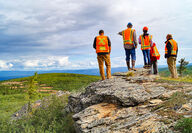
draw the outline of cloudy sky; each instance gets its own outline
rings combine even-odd
[[[184,56],[188,61],[192,62],[192,47],[191,43],[192,27],[192,0],[96,0],[30,0],[0,0],[0,70],[38,70],[67,69],[97,68],[97,63],[95,51],[92,46],[94,37],[97,36],[99,30],[104,29],[106,35],[111,39],[112,45],[112,51],[111,55],[112,67],[125,66],[125,57],[122,40],[121,36],[117,35],[117,32],[124,30],[128,22],[132,22],[137,33],[137,37],[142,33],[142,29],[145,25],[149,27],[149,33],[153,35],[153,41],[156,43],[161,54],[160,65],[166,64],[166,60],[164,58],[164,44],[166,35],[169,33],[173,34],[174,39],[179,43],[179,59]],[[139,46],[137,50],[137,65],[143,65],[143,56]]]

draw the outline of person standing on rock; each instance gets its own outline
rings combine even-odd
[[[143,53],[144,61],[144,68],[150,68],[151,66],[150,54],[150,50],[152,45],[152,35],[149,35],[148,32],[148,27],[144,27],[143,30],[143,34],[139,36],[139,44],[141,44],[141,49]]]
[[[158,74],[158,70],[157,59],[158,61],[160,59],[160,55],[157,48],[155,43],[153,43],[153,44],[150,51],[150,55],[151,63],[153,71],[152,73],[154,74]]]
[[[123,40],[124,46],[126,57],[126,63],[129,71],[132,70],[136,71],[135,66],[136,58],[136,54],[135,49],[137,48],[137,44],[136,33],[135,29],[132,29],[133,26],[132,23],[129,22],[127,26],[127,30],[126,28],[124,31],[117,33],[123,37]],[[132,69],[130,66],[130,57],[131,55],[132,63]]]
[[[164,43],[166,44],[165,47],[165,58],[167,58],[167,62],[169,70],[171,73],[172,78],[178,78],[176,65],[176,61],[178,50],[178,45],[176,41],[174,40],[173,39],[172,35],[170,34],[169,33],[166,37],[167,41]]]
[[[104,31],[102,30],[99,31],[99,36],[95,37],[93,45],[93,48],[96,49],[98,63],[99,65],[100,74],[102,78],[102,80],[105,80],[104,61],[106,66],[107,79],[110,79],[111,77],[111,67],[110,56],[111,48],[111,44],[110,40],[108,36],[104,36]]]

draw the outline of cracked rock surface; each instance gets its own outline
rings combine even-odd
[[[165,125],[164,117],[168,117],[162,115],[157,111],[151,110],[155,107],[159,105],[164,103],[173,93],[181,91],[180,85],[173,85],[169,83],[160,83],[154,82],[159,76],[149,75],[149,70],[145,69],[139,69],[134,73],[134,77],[127,77],[127,73],[115,73],[112,79],[108,79],[104,81],[100,81],[90,84],[85,90],[85,92],[80,93],[69,96],[68,107],[69,111],[74,113],[73,118],[75,122],[75,128],[78,133],[172,133],[171,123]],[[182,113],[186,110],[191,111],[191,100],[189,103],[185,103],[181,108]],[[188,88],[187,93],[191,94],[192,88],[189,87],[192,85],[183,85],[182,88]],[[190,116],[190,114],[187,115]]]

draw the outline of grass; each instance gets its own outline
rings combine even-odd
[[[182,132],[183,133],[192,133],[192,118],[184,118],[180,120],[179,120],[176,125],[175,128],[176,129]]]
[[[181,92],[177,92],[173,94],[168,100],[163,103],[159,105],[158,105],[151,110],[154,111],[159,115],[168,117],[166,118],[162,117],[162,119],[160,121],[166,124],[170,124],[174,121],[177,121],[176,126],[175,124],[174,129],[180,132],[185,133],[192,133],[192,118],[184,118],[182,114],[176,112],[182,105],[188,102],[192,99],[192,96],[186,95],[185,93]]]
[[[37,79],[39,84],[46,84],[46,86],[53,87],[54,91],[55,90],[72,91],[84,87],[90,83],[96,81],[100,79],[100,77],[96,76],[84,75],[80,74],[76,74],[58,73],[50,73],[48,74],[39,74]],[[24,78],[14,79],[10,81],[12,81],[23,82],[24,80],[26,85],[30,79],[30,77],[26,77]]]
[[[26,90],[28,87],[29,82],[31,78],[32,77],[24,77],[26,78],[21,78],[0,82],[0,121],[9,121],[10,116],[15,112],[21,108],[22,106],[28,102],[26,99]],[[57,90],[68,91],[72,92],[73,91],[77,91],[84,87],[85,87],[92,82],[99,80],[101,78],[98,76],[93,76],[77,74],[56,73],[55,73],[51,73],[47,74],[39,74],[38,77],[38,83],[39,89],[43,89],[42,86],[47,87],[51,87],[52,90]],[[41,92],[43,98],[44,97],[50,95],[49,92]],[[17,82],[17,84],[4,84],[7,83]],[[34,101],[39,100],[36,98],[32,100]]]
[[[43,102],[42,108],[40,108],[31,113],[33,114],[28,116],[27,116],[19,120],[10,122],[4,121],[0,121],[0,132],[3,133],[13,133],[11,132],[20,133],[66,133],[75,133],[75,131],[73,125],[72,114],[66,112],[64,109],[67,103],[67,96],[55,97],[57,96],[51,96],[48,100],[44,101]]]
[[[168,82],[172,83],[177,82],[178,83],[179,82],[188,83],[192,83],[192,66],[188,66],[186,70],[183,75],[185,76],[181,77],[177,78],[179,79],[175,79],[168,77],[170,76],[170,72],[169,72],[168,68],[162,68],[158,71],[161,71],[159,73],[161,77],[158,81],[157,79],[157,82]]]
[[[26,100],[26,94],[13,94],[9,95],[0,95],[0,120],[4,119],[7,120],[9,119],[12,114],[18,110],[25,104],[29,101]],[[43,97],[50,95],[48,94],[42,94]],[[35,101],[39,99],[37,98],[35,99],[32,100]]]
[[[168,77],[159,77],[161,78],[156,81],[157,82],[165,82],[176,83],[180,82],[181,83],[192,83],[192,76],[186,76],[184,77],[180,77],[177,79],[172,78]]]
[[[168,100],[159,105],[158,105],[151,110],[157,112],[157,114],[161,115],[162,116],[167,116],[171,119],[177,120],[182,118],[183,117],[182,114],[178,114],[177,115],[176,110],[179,108],[184,104],[191,99],[192,99],[192,97],[185,94],[186,93],[180,92],[175,92]]]
[[[159,69],[160,75],[160,76],[164,77],[168,77],[170,74],[169,70],[167,69],[169,68],[161,68]],[[183,75],[185,76],[190,75],[192,75],[192,66],[187,66],[187,70],[185,71],[184,71]]]

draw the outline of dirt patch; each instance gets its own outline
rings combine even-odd
[[[23,85],[23,82],[3,82],[2,85]]]
[[[53,87],[41,87],[41,89],[48,89],[46,90],[50,89],[53,89]]]
[[[98,111],[99,112],[98,117],[99,119],[109,117],[113,114],[111,113],[117,109],[116,105],[112,104],[104,103],[100,104],[98,104],[91,107],[92,108]]]
[[[42,86],[44,86],[45,88],[46,84],[41,84],[40,86],[44,87]]]
[[[41,89],[37,91],[41,92],[45,92],[53,94],[55,94],[59,91],[55,90],[49,90],[43,89],[42,91]]]

